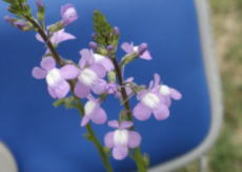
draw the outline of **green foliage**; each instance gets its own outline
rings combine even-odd
[[[113,28],[110,23],[109,23],[104,15],[99,11],[95,11],[93,17],[93,25],[95,33],[94,41],[98,43],[100,45],[98,46],[103,46],[103,48],[105,48],[110,45],[114,46],[112,47],[117,47],[119,39],[119,34],[117,34],[115,33]]]
[[[71,96],[69,97],[56,100],[53,104],[54,107],[64,106],[65,108],[70,109],[77,108],[77,106],[80,106],[80,100],[77,98],[73,96]]]

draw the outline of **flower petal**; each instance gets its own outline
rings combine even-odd
[[[69,64],[64,66],[60,69],[61,74],[64,79],[73,79],[77,77],[79,75],[80,71],[76,66]]]
[[[105,91],[106,93],[107,87],[107,82],[106,81],[102,79],[98,79],[95,83],[96,84],[93,84],[92,88],[91,88],[94,93],[99,95],[100,94],[104,93]]]
[[[118,160],[122,160],[125,159],[128,155],[128,148],[123,146],[116,146],[118,147],[114,147],[112,153],[112,157],[113,155],[114,159]]]
[[[152,57],[149,51],[145,51],[141,56],[140,54],[140,58],[146,60],[152,60]]]
[[[68,82],[66,81],[64,81],[59,84],[58,85],[56,88],[54,88],[56,96],[58,97],[56,98],[62,98],[67,97],[65,96],[69,93],[70,89],[70,86]]]
[[[131,148],[135,148],[139,146],[141,142],[141,138],[140,134],[134,131],[129,131],[129,135],[128,146]]]
[[[82,127],[86,126],[90,120],[91,119],[87,116],[85,116],[82,118],[81,125]]]
[[[132,53],[133,51],[133,46],[129,43],[126,42],[122,44],[121,47],[126,53]]]
[[[46,77],[47,73],[47,72],[39,67],[34,67],[32,71],[32,76],[36,79],[44,79]]]
[[[84,98],[88,96],[90,94],[90,90],[89,87],[86,86],[80,82],[77,82],[75,87],[74,90],[75,95],[80,98]]]
[[[105,109],[100,108],[98,109],[97,109],[95,113],[91,116],[92,121],[97,124],[104,124],[107,120],[107,115],[105,111],[103,110]]]
[[[112,62],[109,58],[106,57],[99,63],[102,64],[107,72],[114,70],[114,66]]]
[[[41,67],[47,71],[48,71],[56,67],[56,63],[54,59],[55,58],[50,57],[47,57],[43,58],[40,65],[41,65]]]
[[[171,92],[171,97],[175,100],[180,100],[182,98],[182,94],[178,91],[176,90],[171,88],[170,90]]]
[[[90,50],[88,49],[82,49],[80,52],[81,58],[79,62],[79,66],[82,68],[86,66],[86,65],[90,65],[93,64],[94,60],[92,57],[92,54]]]
[[[144,121],[149,119],[151,115],[151,111],[152,112],[149,108],[145,106],[141,103],[140,103],[134,108],[133,113],[134,117],[138,119],[139,120]]]
[[[106,73],[106,71],[104,67],[102,65],[98,64],[94,64],[90,66],[90,69],[95,72],[98,76],[98,77],[102,78],[105,77]]]
[[[164,120],[168,118],[170,113],[170,112],[167,106],[163,104],[161,104],[158,108],[154,109],[153,113],[154,113],[155,118],[158,120]]]
[[[114,132],[109,132],[105,135],[104,142],[106,147],[111,148],[112,148],[114,144],[113,139],[114,141]]]
[[[116,120],[112,120],[108,122],[108,126],[112,127],[113,128],[119,128],[119,122]]]
[[[133,122],[129,121],[123,121],[122,123],[121,121],[120,128],[120,129],[124,129],[131,128],[133,126]]]
[[[77,38],[73,35],[69,33],[65,32],[65,30],[63,29],[59,31],[54,33],[53,34],[51,37],[51,39],[50,39],[52,43],[58,45],[56,44],[60,44],[60,43],[65,41],[70,40],[76,39]]]
[[[71,4],[67,4],[61,7],[61,13],[62,19],[64,23],[64,25],[67,25],[73,22],[78,19],[78,17],[75,7]]]

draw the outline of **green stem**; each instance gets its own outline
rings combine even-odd
[[[112,166],[109,161],[109,159],[107,153],[104,148],[99,141],[96,136],[90,124],[89,124],[87,125],[86,126],[86,127],[88,135],[88,140],[92,142],[93,142],[93,143],[98,151],[101,157],[103,164],[106,169],[107,172],[111,172],[113,171]],[[80,114],[83,118],[84,110],[84,109],[81,103],[78,103],[76,107],[80,113]]]
[[[123,87],[124,83],[124,78],[123,80],[122,72],[118,63],[116,59],[117,58],[112,58],[112,61],[114,65],[118,81],[121,87],[121,89],[122,101],[124,102],[124,106],[127,112],[127,114],[126,119],[132,121],[132,112],[130,107],[129,98],[125,88]],[[133,159],[135,160],[137,168],[139,172],[146,172],[147,170],[147,166],[143,156],[140,150],[140,148],[136,148],[135,150],[134,148],[134,152]]]

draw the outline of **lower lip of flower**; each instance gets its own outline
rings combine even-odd
[[[47,83],[49,86],[53,86],[57,85],[61,80],[62,82],[62,78],[59,70],[55,68],[55,69],[50,70],[47,75],[46,78]]]
[[[81,82],[88,86],[90,86],[96,81],[98,77],[97,75],[93,70],[89,69],[84,69],[81,73],[78,78]]]
[[[92,101],[88,101],[85,105],[84,109],[85,111],[85,115],[90,115],[92,113],[96,106],[96,103]]]
[[[114,143],[120,145],[127,145],[128,141],[128,131],[127,130],[123,130],[119,129],[115,131],[114,134]]]
[[[158,96],[152,93],[148,93],[142,98],[141,102],[150,108],[155,108],[160,102],[160,100]]]

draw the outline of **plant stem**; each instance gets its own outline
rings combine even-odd
[[[55,48],[49,39],[45,32],[42,28],[32,17],[28,16],[24,16],[24,18],[30,22],[37,30],[37,31],[40,35],[46,44],[50,51],[53,57],[60,66],[64,66],[66,63],[59,55]],[[104,166],[105,167],[107,172],[113,172],[112,167],[107,154],[105,151],[104,147],[102,145],[99,141],[95,134],[95,133],[90,124],[89,123],[86,127],[89,136],[89,140],[94,144],[100,155]],[[83,109],[81,104],[79,104],[79,106],[77,107],[82,117],[84,113],[84,109]],[[72,81],[69,82],[72,88],[72,89],[74,88],[74,82],[70,82]]]
[[[90,124],[88,124],[87,126],[86,124],[86,128],[88,133],[88,140],[92,142],[93,142],[93,143],[98,151],[101,157],[103,164],[106,169],[107,172],[111,172],[113,171],[112,166],[109,161],[108,155],[107,154],[104,148],[99,141],[96,136],[95,133],[92,128]],[[83,116],[84,112],[83,106],[82,106],[80,102],[77,106],[77,108],[79,111],[81,116]]]
[[[121,88],[122,101],[124,102],[124,106],[127,112],[127,120],[133,121],[132,120],[132,112],[130,107],[129,98],[127,93],[125,87],[123,87],[124,83],[124,79],[123,78],[121,69],[116,59],[117,58],[111,58],[114,65],[115,69],[119,84],[120,84]],[[139,172],[146,172],[147,170],[147,166],[143,156],[139,148],[135,148],[137,149],[134,149],[134,153],[133,158],[135,160],[137,168]]]

